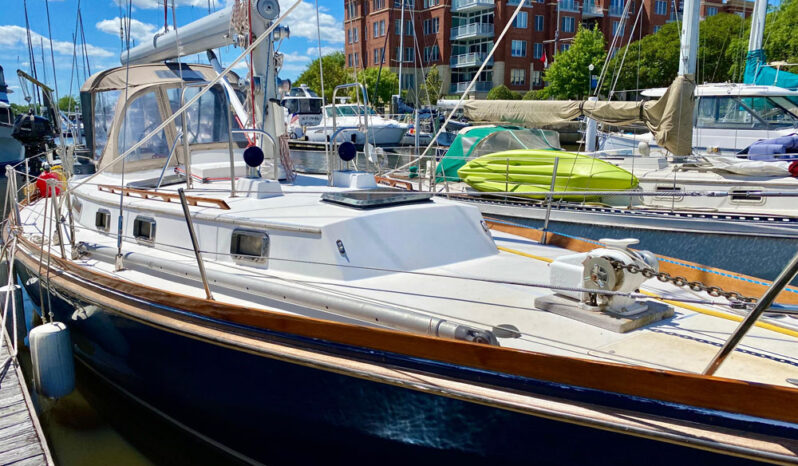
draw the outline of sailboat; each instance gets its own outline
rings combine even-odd
[[[772,286],[730,281],[718,274],[684,289],[685,277],[700,280],[690,268],[676,268],[648,252],[631,249],[637,240],[605,240],[602,245],[561,242],[571,250],[546,243],[532,232],[485,221],[476,208],[418,192],[378,189],[371,174],[338,170],[329,178],[297,175],[292,182],[278,180],[287,169],[278,141],[284,132],[283,112],[276,100],[275,31],[300,1],[281,14],[277,2],[261,0],[248,19],[241,2],[181,28],[178,52],[175,30],[123,53],[123,66],[95,73],[81,88],[82,111],[95,171],[77,169],[63,190],[46,189],[14,206],[2,234],[21,282],[47,319],[62,321],[72,333],[75,359],[139,404],[235,458],[248,463],[399,463],[526,464],[534,462],[581,463],[594,461],[598,450],[607,461],[669,464],[675,461],[741,463],[749,460],[798,461],[798,416],[789,407],[798,403],[798,325],[771,305],[777,294],[781,304],[795,302],[796,290],[783,287],[798,271],[798,256]],[[219,74],[210,66],[162,61],[232,43],[228,30],[251,23],[253,42],[239,41],[240,59],[250,53],[263,86],[255,86],[252,128],[234,129],[223,80],[235,61]],[[232,136],[238,131],[258,136],[255,143]]]

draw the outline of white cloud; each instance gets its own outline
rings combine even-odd
[[[316,15],[316,11],[314,3],[304,1],[281,23],[290,27],[291,37],[300,37],[312,40],[317,40]],[[320,6],[319,11],[319,28],[321,40],[326,42],[339,43],[344,43],[344,31],[343,24],[338,20],[328,13],[326,8]],[[281,11],[287,11],[294,2],[291,0],[280,0]]]
[[[130,23],[130,37],[139,42],[151,39],[154,34],[159,30],[158,26],[132,19]],[[99,31],[119,37],[120,35],[120,17],[114,17],[116,18],[99,21],[96,25],[96,27]]]
[[[2,25],[0,28],[0,47],[5,47],[9,48],[16,47],[27,47],[27,33],[26,29],[15,25]],[[71,56],[73,53],[73,44],[70,42],[53,40],[53,50],[56,54]],[[112,52],[102,48],[87,44],[86,47],[88,55],[94,57],[110,57],[115,55]],[[31,38],[35,48],[43,39],[45,47],[49,47],[49,39],[31,30]]]
[[[323,56],[331,54],[337,52],[344,52],[341,48],[325,46],[321,46],[321,55]],[[311,47],[307,49],[306,54],[314,59],[318,58],[319,53],[318,51],[318,47]]]

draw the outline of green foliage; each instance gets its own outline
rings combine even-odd
[[[369,100],[373,107],[377,107],[389,103],[391,96],[395,93],[398,88],[399,82],[398,75],[390,71],[389,67],[384,67],[380,73],[379,67],[371,67],[358,72],[358,81],[365,85]],[[377,87],[377,80],[379,74],[379,87]],[[352,96],[355,100],[354,90]]]
[[[21,114],[27,114],[30,107],[29,105],[22,105],[14,103],[11,103],[10,105],[13,112],[18,115]]]
[[[600,30],[584,28],[580,26],[569,49],[554,56],[554,61],[545,73],[545,81],[549,82],[547,94],[557,99],[570,99],[586,97],[589,93],[590,75],[589,65],[593,64],[595,68],[594,73],[601,68],[606,56],[604,37]]]
[[[58,106],[59,110],[66,112],[73,111],[79,111],[79,106],[78,102],[74,96],[62,96],[58,101]]]
[[[783,61],[790,63],[798,63],[798,34],[796,34],[796,25],[798,25],[798,0],[783,0],[778,8],[767,15],[764,36],[763,46],[768,62]],[[725,53],[727,58],[732,64],[729,71],[732,80],[741,81],[745,67],[745,60],[747,52],[751,21],[749,17],[745,22],[744,28],[740,31],[732,31],[734,36]],[[781,69],[793,72],[798,72],[798,67],[786,67]]]
[[[424,84],[422,85],[422,89],[420,95],[422,101],[426,101],[428,97],[430,105],[435,105],[442,95],[443,91],[443,84],[436,65],[432,65],[431,67],[427,68],[427,72]]]
[[[536,89],[538,90],[533,89],[526,92],[523,96],[522,100],[544,100],[548,99],[548,88],[541,89]]]
[[[725,53],[731,43],[738,35],[745,22],[743,18],[735,14],[719,14],[708,18],[700,23],[699,32],[699,45],[696,75],[697,83],[712,82],[724,82],[732,79],[731,69],[734,63],[734,59]]]
[[[336,86],[354,81],[352,73],[345,66],[345,56],[343,52],[337,52],[321,57],[324,73],[324,98],[327,103],[331,102],[334,89]],[[294,84],[305,84],[316,92],[321,93],[321,85],[319,63],[318,58],[311,62],[303,72],[299,76]]]
[[[488,92],[487,97],[488,100],[518,100],[519,96],[504,85],[499,85],[501,86],[495,87]]]

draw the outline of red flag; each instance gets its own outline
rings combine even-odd
[[[544,50],[540,60],[544,65],[544,69],[548,67],[548,61],[546,51]]]

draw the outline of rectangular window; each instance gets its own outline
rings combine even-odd
[[[539,71],[532,71],[531,74],[531,81],[533,85],[538,85],[542,84],[541,77],[542,73]]]
[[[381,20],[379,24],[380,24],[380,36],[385,36],[385,20]]]
[[[578,11],[575,0],[559,0],[559,8],[560,10],[571,11]]]
[[[564,44],[562,44],[560,49],[561,49],[562,52],[566,51],[570,48],[570,44],[566,43]]]
[[[520,86],[525,84],[525,69],[511,69],[511,75],[510,84],[516,86]]]
[[[378,65],[380,60],[380,49],[374,49],[373,54],[373,63],[374,65]]]
[[[432,34],[437,34],[439,31],[439,18],[433,18],[431,19],[424,20],[423,25],[423,30],[425,35]]]
[[[543,53],[544,47],[542,43],[535,43],[534,45],[533,58],[538,59],[540,59],[543,55]]]
[[[414,62],[414,52],[412,47],[406,47],[405,49],[404,56],[405,62]]]
[[[575,18],[571,17],[563,17],[562,20],[562,31],[566,33],[570,33],[574,32],[575,28]]]
[[[359,41],[359,36],[358,29],[357,27],[353,29],[353,42],[356,43]]]
[[[667,5],[666,1],[662,0],[656,0],[655,3],[655,14],[665,16],[667,13]]]
[[[430,8],[439,5],[440,1],[441,0],[424,0],[424,8]]]
[[[351,44],[352,42],[352,31],[353,30],[349,29],[347,31],[347,43]]]
[[[355,52],[354,55],[354,66],[357,67],[358,67],[360,62],[359,61],[359,56],[358,52]]]
[[[706,12],[706,16],[714,16],[718,14],[718,8],[716,7],[707,7]]]
[[[511,45],[511,56],[516,57],[526,57],[526,50],[527,42],[520,40],[512,40]]]
[[[525,12],[519,12],[514,21],[513,26],[513,27],[523,29],[527,27],[527,13]]]
[[[415,35],[414,34],[413,22],[411,20],[407,20],[405,26],[405,35],[411,36]]]
[[[354,66],[352,64],[352,54],[348,54],[348,66],[350,67]]]
[[[621,16],[623,12],[624,6],[624,0],[610,0],[609,15],[612,16]]]
[[[379,22],[375,22],[372,24],[373,28],[373,37],[375,38],[379,37],[378,30],[379,26]]]
[[[414,7],[414,0],[404,0],[404,5],[406,10],[409,9],[413,9]],[[402,7],[402,0],[394,0],[394,8],[398,8],[401,9]]]
[[[535,18],[535,30],[538,31],[544,31],[544,16],[542,15],[536,15]]]
[[[616,33],[621,36],[624,35],[625,29],[625,24],[621,22],[616,21],[612,21],[612,34],[615,35]]]
[[[424,48],[424,60],[428,62],[433,62],[439,60],[439,50],[437,44],[432,46]]]
[[[655,26],[654,27],[653,32],[656,33],[660,30],[662,26],[658,25],[657,25]]]

